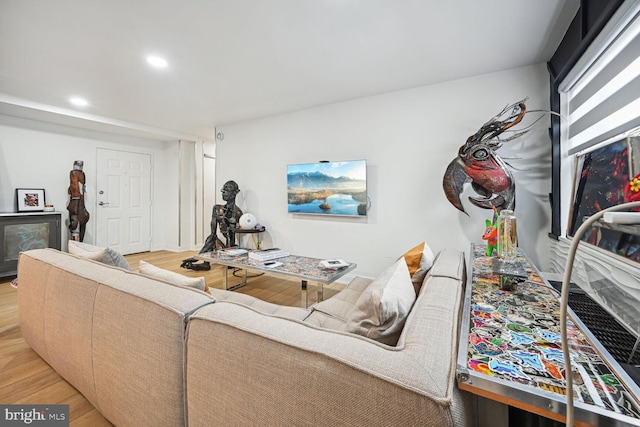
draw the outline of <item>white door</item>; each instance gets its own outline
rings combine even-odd
[[[96,239],[96,245],[110,247],[123,254],[128,254],[149,251],[151,238],[150,220],[151,208],[151,155],[145,154],[103,149],[98,148],[97,153],[97,176]]]

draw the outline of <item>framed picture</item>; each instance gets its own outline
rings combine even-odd
[[[45,206],[45,189],[22,189],[20,188],[16,190],[17,212],[32,212],[43,211]]]
[[[366,160],[352,160],[335,162],[323,161],[317,163],[295,164],[287,165],[288,214],[334,215],[358,217],[367,215],[367,193]]]
[[[616,141],[595,149],[576,158],[573,201],[567,234],[573,236],[585,219],[606,208],[629,201],[625,192],[625,188],[636,171],[634,155],[639,149],[640,141],[628,138]],[[636,262],[640,262],[640,236],[626,233],[622,231],[600,227],[593,227],[590,231],[586,232],[583,238],[586,242],[614,253]]]

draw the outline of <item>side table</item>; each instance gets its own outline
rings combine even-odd
[[[484,245],[472,244],[468,264],[468,276],[458,355],[457,378],[459,388],[488,399],[560,422],[564,422],[566,409],[564,364],[559,329],[559,295],[548,283],[519,248],[517,259],[529,276],[512,291],[500,289],[498,276],[492,272],[492,257],[486,257]],[[614,425],[640,425],[640,389],[570,309],[568,332],[574,380],[575,425],[609,426]]]
[[[234,230],[234,233],[239,234],[248,234],[253,236],[257,235],[257,241],[254,237],[254,243],[255,249],[261,249],[261,247],[262,241],[260,237],[260,233],[262,233],[266,231],[266,227],[263,227],[258,229],[254,228],[250,229],[246,229],[238,228]]]

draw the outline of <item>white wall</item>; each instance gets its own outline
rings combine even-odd
[[[243,210],[254,213],[267,228],[264,245],[284,247],[292,252],[320,257],[340,257],[359,263],[357,275],[374,276],[406,250],[425,239],[436,252],[445,247],[455,247],[466,251],[470,241],[479,242],[489,211],[476,208],[463,198],[469,217],[457,211],[446,199],[442,190],[442,179],[445,169],[467,137],[506,105],[527,96],[529,109],[548,109],[548,79],[544,64],[316,108],[275,117],[218,127],[225,137],[217,146],[215,198],[222,204],[219,189],[226,180],[235,179],[242,189],[237,199]],[[99,147],[152,154],[153,162],[153,231],[152,250],[162,249],[177,250],[194,249],[191,235],[201,239],[195,230],[182,230],[186,237],[180,246],[178,238],[179,144],[112,135],[0,115],[0,211],[13,211],[15,187],[46,188],[47,203],[54,204],[66,220],[68,174],[75,160],[84,160],[88,184],[87,204],[91,213],[95,212],[95,150]],[[290,215],[286,207],[286,165],[290,163],[363,158],[368,162],[369,195],[372,205],[367,218],[346,218]],[[543,271],[548,266],[546,235],[549,229],[550,153],[547,132],[548,121],[546,117],[540,125],[523,138],[507,144],[497,152],[513,164],[517,190],[517,208],[521,245]],[[95,235],[94,224],[90,220],[85,241],[91,243]],[[196,213],[183,211],[190,224]],[[63,243],[69,237],[63,229]]]
[[[242,189],[236,200],[244,211],[253,213],[266,228],[265,246],[277,246],[294,253],[322,258],[340,257],[358,264],[357,275],[374,277],[405,251],[425,239],[435,252],[448,246],[468,251],[470,242],[480,242],[486,219],[491,218],[492,212],[471,206],[465,196],[464,201],[469,217],[458,211],[447,201],[442,189],[442,179],[447,166],[465,140],[505,106],[528,96],[527,108],[548,110],[548,76],[544,64],[315,108],[275,117],[217,127],[225,136],[217,145],[216,180],[219,188],[229,179],[235,180]],[[287,213],[286,164],[349,159],[366,159],[368,163],[368,194],[371,200],[371,208],[366,218],[349,218],[293,215]],[[520,244],[543,271],[548,265],[548,246],[546,236],[549,231],[550,211],[548,200],[550,188],[550,141],[547,131],[549,120],[546,116],[535,129],[525,136],[504,146],[498,153],[514,167],[517,192],[516,214],[519,219]],[[528,122],[539,115],[531,114],[524,119]]]
[[[66,208],[68,200],[69,173],[75,160],[83,160],[87,184],[86,204],[91,215],[84,241],[93,244],[95,235],[96,187],[96,148],[103,148],[151,154],[153,164],[152,181],[153,208],[152,213],[152,249],[177,248],[178,198],[178,186],[177,143],[168,143],[100,133],[64,126],[0,115],[0,212],[14,212],[15,188],[44,188],[47,202],[63,213],[63,221],[68,222],[68,212]],[[62,231],[63,250],[69,237],[66,224]]]

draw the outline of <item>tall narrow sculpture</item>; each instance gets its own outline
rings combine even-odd
[[[89,213],[85,206],[84,197],[86,186],[86,178],[83,169],[83,161],[78,160],[74,161],[73,169],[70,173],[70,184],[68,189],[68,193],[70,198],[67,207],[69,214],[69,228],[71,235],[71,239],[82,242],[84,239],[86,229],[86,225],[90,217]]]

